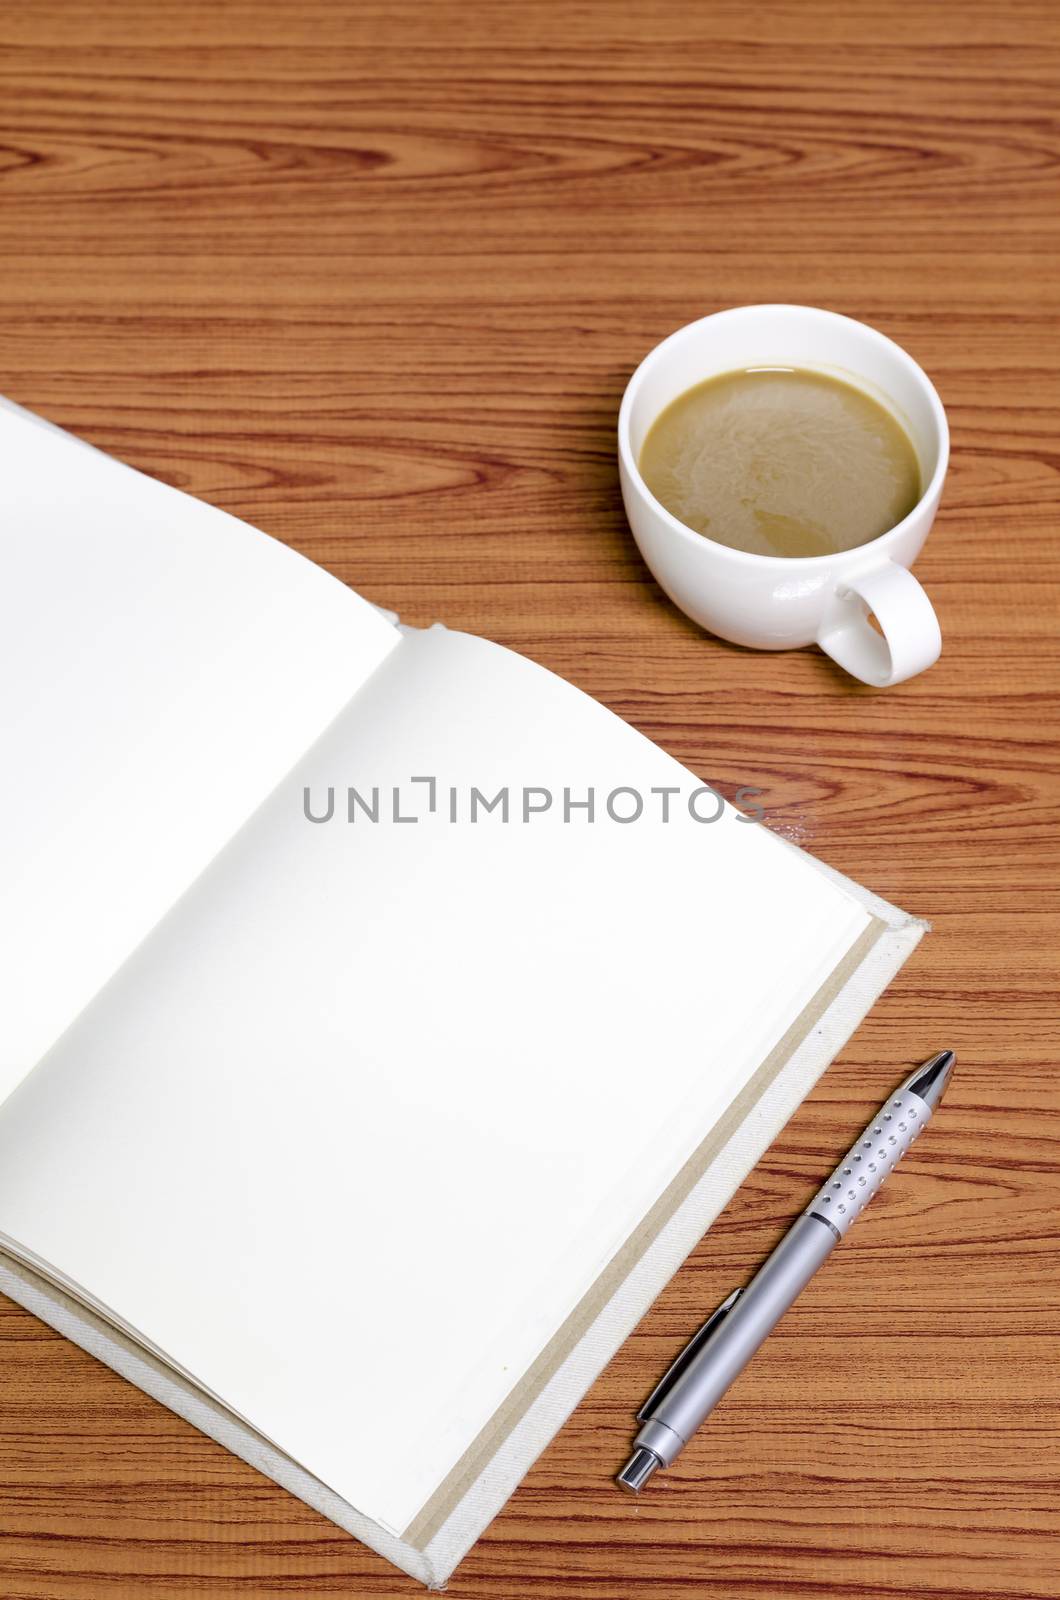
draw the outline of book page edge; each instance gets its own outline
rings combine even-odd
[[[835,873],[828,872],[860,899],[873,920],[777,1049],[761,1067],[720,1125],[721,1138],[710,1137],[699,1151],[615,1259],[621,1265],[614,1283],[605,1272],[606,1295],[595,1295],[563,1349],[541,1354],[542,1367],[528,1400],[506,1422],[495,1419],[401,1538],[362,1514],[299,1465],[100,1318],[25,1267],[0,1253],[0,1291],[129,1381],[428,1588],[440,1588],[507,1499],[828,1066],[919,941],[929,924],[904,914]]]
[[[66,1338],[236,1456],[359,1540],[381,1557],[430,1588],[440,1587],[445,1577],[434,1572],[429,1554],[418,1550],[348,1504],[341,1497],[224,1408],[111,1325],[27,1267],[0,1251],[0,1291]]]
[[[516,1487],[799,1106],[930,927],[834,874],[871,911],[874,920],[859,942],[861,955],[843,981],[823,986],[829,996],[761,1090],[759,1097],[665,1219],[574,1345],[539,1388],[532,1401],[477,1472],[444,1507],[430,1501],[404,1535],[411,1543],[420,1543],[443,1582],[509,1498]],[[630,1424],[640,1397],[630,1395]]]

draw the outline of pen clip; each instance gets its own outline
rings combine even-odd
[[[662,1377],[636,1415],[636,1421],[641,1422],[648,1420],[657,1406],[687,1369],[743,1292],[742,1288],[736,1288],[719,1306],[695,1334]]]

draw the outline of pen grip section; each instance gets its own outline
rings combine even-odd
[[[913,1092],[900,1090],[880,1111],[831,1174],[807,1208],[807,1212],[827,1222],[839,1237],[843,1237],[901,1157],[906,1152],[930,1117],[930,1109]]]

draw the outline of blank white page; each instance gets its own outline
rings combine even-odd
[[[34,1063],[318,734],[401,636],[371,606],[312,563],[227,514],[136,472],[7,403],[0,403],[0,1005],[0,1101]]]
[[[347,1501],[397,1533],[405,1529],[869,921],[866,911],[804,856],[734,814],[704,825],[675,803],[672,822],[562,821],[561,806],[538,818],[449,822],[448,789],[595,788],[693,786],[698,780],[611,714],[542,669],[485,642],[440,629],[410,635],[0,1112],[0,1230],[101,1299]],[[418,823],[346,821],[341,791],[401,788],[402,814],[422,813]],[[334,821],[315,825],[302,814],[305,785],[319,806],[329,785],[340,789]],[[414,776],[437,778],[435,814],[426,788]]]

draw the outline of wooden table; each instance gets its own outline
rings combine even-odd
[[[1,17],[0,263],[2,388],[113,453],[256,522],[416,624],[439,618],[512,645],[572,679],[725,789],[761,784],[773,827],[932,923],[935,930],[450,1583],[453,1600],[742,1600],[1060,1596],[1060,1080],[1057,1073],[1060,400],[1056,341],[1060,236],[1060,12],[1050,3],[961,4],[379,4],[39,2]],[[868,320],[905,344],[935,378],[951,416],[955,454],[942,514],[918,569],[943,619],[945,655],[930,673],[892,692],[862,691],[817,654],[755,655],[711,641],[674,611],[649,580],[625,528],[614,469],[614,413],[637,359],[675,325],[734,302],[820,303]],[[0,1593],[4,1600],[413,1595],[414,1584],[10,1304],[0,1305]],[[610,1485],[630,1439],[631,1410],[707,1308],[750,1272],[895,1077],[932,1049],[953,1044],[961,1062],[943,1114],[846,1247],[808,1292],[681,1462],[637,1504]]]

